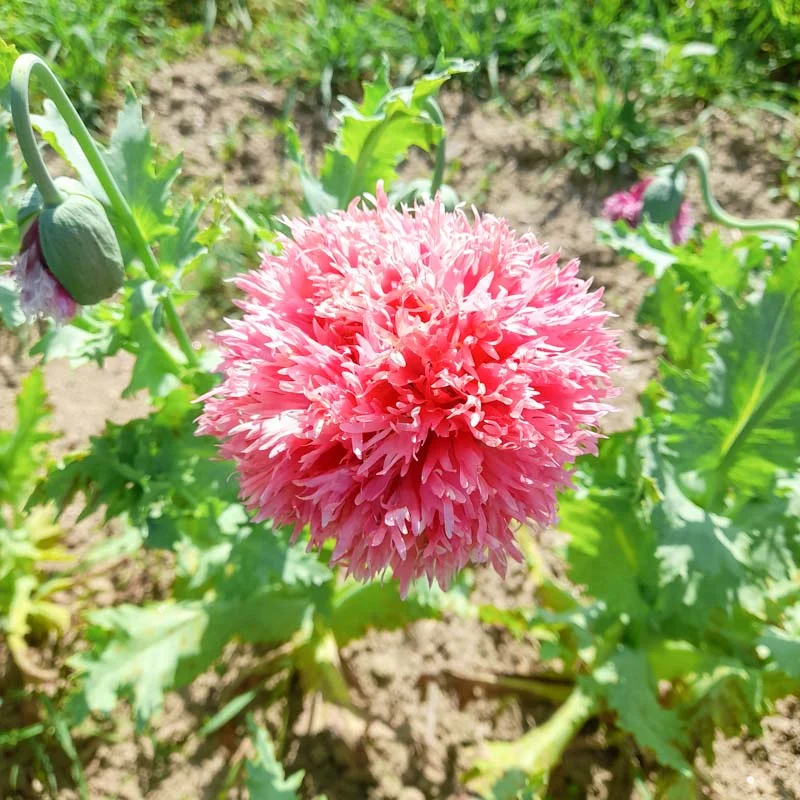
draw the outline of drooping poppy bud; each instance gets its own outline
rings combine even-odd
[[[92,305],[112,295],[123,283],[123,262],[116,236],[103,207],[81,183],[68,178],[59,178],[54,182],[62,195],[62,201],[56,205],[44,206],[40,192],[35,187],[26,195],[18,212],[17,220],[22,236],[22,247],[11,271],[20,288],[20,300],[23,311],[31,318],[48,316],[59,322],[66,322],[76,314],[79,305]]]
[[[657,171],[656,175],[648,182],[642,197],[642,213],[655,224],[668,224],[675,220],[679,213],[684,200],[686,181],[685,175],[681,172],[675,173],[670,166]]]
[[[693,221],[690,204],[684,199],[685,185],[685,175],[681,172],[674,176],[672,167],[665,167],[652,177],[648,177],[636,183],[628,190],[613,194],[606,199],[603,210],[603,215],[612,221],[623,220],[632,228],[639,227],[644,216],[654,223],[669,226],[673,243],[681,244],[687,241]]]

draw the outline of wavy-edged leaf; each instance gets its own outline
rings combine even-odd
[[[631,497],[599,492],[592,492],[583,496],[571,493],[560,499],[560,527],[570,535],[568,550],[569,574],[573,581],[586,587],[589,594],[605,603],[611,611],[623,612],[638,620],[648,616],[657,574],[653,532],[637,517]]]
[[[21,309],[19,302],[19,293],[15,281],[8,275],[0,274],[0,323],[8,329],[13,329],[23,324],[25,320],[25,316]]]
[[[210,643],[207,634],[209,618],[206,608],[199,602],[167,602],[143,607],[125,605],[91,612],[88,616],[90,624],[89,637],[102,643],[96,650],[74,656],[70,660],[71,665],[83,673],[83,690],[89,709],[107,714],[113,711],[120,697],[130,694],[137,720],[142,725],[162,707],[164,691],[176,685],[176,674],[181,660],[192,657],[210,664],[217,654],[216,641]]]
[[[340,126],[334,146],[327,147],[322,172],[322,186],[327,193],[337,197],[339,207],[346,207],[350,200],[366,192],[373,192],[379,179],[390,185],[396,177],[396,168],[412,145],[427,151],[437,144],[445,133],[437,116],[429,107],[428,102],[451,76],[471,71],[472,66],[466,62],[454,61],[443,65],[436,71],[420,78],[408,87],[391,88],[385,70],[381,72],[373,83],[365,85],[363,102],[358,106],[346,98],[340,98],[345,107],[337,114]]]
[[[182,160],[180,155],[162,166],[156,163],[149,130],[143,120],[141,106],[132,92],[127,92],[124,105],[117,118],[117,122],[104,155],[104,159],[127,201],[144,236],[149,242],[174,231],[172,215],[169,209],[169,190],[180,170]],[[117,232],[121,239],[128,241],[128,232],[121,226],[117,226]],[[129,252],[135,252],[135,248],[129,244]]]
[[[304,775],[303,770],[288,777],[275,755],[274,749],[266,729],[256,723],[252,715],[248,715],[247,724],[249,735],[255,751],[255,756],[245,762],[246,778],[246,786],[251,800],[299,800],[298,794]]]
[[[0,89],[3,89],[10,80],[11,73],[14,63],[19,56],[19,54],[15,46],[0,38]]]
[[[705,507],[717,507],[732,486],[742,496],[762,494],[769,490],[777,470],[795,471],[800,453],[800,319],[800,245],[796,246],[786,259],[767,280],[763,291],[750,296],[741,308],[728,298],[722,302],[729,322],[707,366],[707,375],[692,375],[668,368],[664,383],[668,396],[664,404],[665,416],[659,429],[670,451],[669,456],[685,490]]]
[[[593,672],[593,679],[611,707],[617,712],[619,726],[633,735],[639,745],[651,749],[660,763],[670,767],[685,775],[691,775],[691,768],[680,749],[687,743],[686,733],[676,713],[661,706],[658,701],[658,689],[651,672],[646,652],[625,647],[619,647],[609,660]]]
[[[688,284],[680,282],[677,271],[667,269],[651,288],[641,306],[637,318],[638,323],[655,325],[659,333],[659,342],[663,346],[665,357],[678,368],[697,372],[706,361],[706,346],[710,338],[711,328],[706,322],[710,306],[707,297],[693,298]]]
[[[16,423],[11,430],[0,430],[0,502],[19,507],[23,505],[32,486],[45,455],[44,445],[56,437],[47,428],[46,423],[51,414],[43,375],[41,369],[34,369],[24,380],[15,401],[17,416]]]
[[[395,630],[419,619],[440,617],[445,610],[453,608],[463,609],[467,601],[461,586],[452,587],[447,593],[437,586],[428,587],[422,579],[411,585],[407,598],[402,598],[396,580],[386,580],[363,584],[352,580],[336,590],[331,609],[330,624],[339,647],[362,636],[370,629],[383,630]]]
[[[378,182],[383,181],[387,190],[396,177],[396,169],[411,147],[415,146],[426,151],[437,145],[444,135],[441,115],[432,100],[440,87],[453,75],[471,72],[475,65],[459,58],[438,62],[435,71],[419,78],[410,86],[391,88],[385,68],[380,70],[374,82],[365,84],[363,101],[359,105],[344,97],[339,98],[344,106],[336,115],[339,122],[335,143],[326,147],[319,180],[312,175],[302,154],[297,133],[290,124],[284,128],[290,158],[297,167],[303,188],[307,210],[316,214],[347,207],[351,200],[365,193],[374,192]]]

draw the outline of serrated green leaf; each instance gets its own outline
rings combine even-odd
[[[143,315],[133,317],[129,336],[136,355],[136,359],[129,384],[123,391],[122,396],[129,397],[144,389],[154,398],[165,397],[180,386],[180,377],[183,373],[185,360],[182,354],[174,348],[154,330],[151,318]]]
[[[247,760],[245,766],[247,777],[246,786],[251,800],[299,800],[298,794],[304,775],[303,771],[295,773],[287,778],[282,766],[275,756],[274,749],[265,728],[258,726],[252,716],[248,715],[247,723],[249,734],[255,750],[255,757]]]
[[[763,242],[757,237],[748,237],[737,242],[732,247],[723,243],[719,233],[714,231],[703,240],[699,252],[694,253],[685,248],[680,251],[678,266],[681,276],[689,278],[693,275],[699,275],[708,282],[709,288],[717,288],[735,295],[741,290],[748,273],[755,265],[749,255],[750,249],[758,249],[762,260],[765,256]]]
[[[659,277],[677,261],[673,246],[666,232],[645,220],[641,226],[634,231],[623,221],[612,222],[605,219],[595,219],[593,222],[600,241],[626,257],[638,263],[646,273]]]
[[[570,578],[576,583],[585,585],[589,594],[607,604],[610,610],[627,613],[633,619],[644,619],[650,611],[651,596],[649,592],[655,584],[656,572],[653,532],[637,517],[631,498],[598,492],[585,496],[569,494],[560,499],[560,527],[570,535],[568,557]]]
[[[441,116],[429,103],[439,89],[451,76],[472,71],[475,65],[459,60],[444,61],[437,64],[436,71],[421,77],[410,86],[391,88],[386,71],[380,71],[375,80],[364,85],[364,97],[361,104],[356,104],[347,98],[340,98],[344,108],[336,114],[339,124],[335,143],[326,147],[319,180],[313,177],[305,163],[295,129],[290,125],[284,128],[290,158],[297,167],[303,186],[307,210],[314,214],[325,213],[336,208],[346,208],[350,201],[365,193],[374,192],[378,182],[383,181],[387,190],[396,177],[396,168],[412,146],[428,151],[439,142],[444,135]]]
[[[218,659],[226,643],[234,639],[249,643],[276,644],[289,640],[304,624],[313,609],[309,591],[303,587],[287,588],[279,586],[266,587],[254,586],[248,597],[214,599],[205,601],[184,599],[142,606],[127,605],[90,612],[88,637],[94,641],[94,649],[71,658],[71,665],[83,673],[83,691],[88,709],[109,714],[123,697],[131,697],[137,722],[141,726],[160,710],[165,692],[188,684]]]
[[[43,104],[44,114],[37,114],[31,115],[31,121],[42,137],[77,173],[81,182],[98,201],[108,206],[108,198],[87,158],[82,149],[69,130],[68,126],[51,100],[45,99]]]
[[[687,284],[680,282],[676,270],[666,270],[650,289],[640,308],[637,319],[640,324],[653,324],[658,330],[666,358],[677,368],[698,372],[706,360],[706,347],[711,331],[706,322],[710,307],[708,298],[702,297],[696,300],[692,297]]]
[[[59,358],[68,358],[73,366],[78,367],[91,361],[102,366],[105,360],[120,350],[123,342],[119,334],[118,327],[123,318],[123,311],[120,306],[106,302],[85,310],[68,325],[60,326],[51,326],[31,350],[32,355],[41,355],[44,363]]]
[[[657,536],[657,554],[660,564],[659,612],[664,622],[678,633],[704,629],[717,618],[708,616],[717,609],[729,620],[742,605],[758,614],[762,614],[767,597],[766,587],[772,582],[790,580],[796,569],[798,520],[791,515],[785,489],[776,486],[767,498],[753,499],[725,515],[707,511],[687,497],[682,491],[671,464],[658,449],[659,437],[646,437],[641,444],[642,450],[647,453],[646,470],[660,496],[652,509],[650,519]]]
[[[181,160],[180,155],[161,167],[156,165],[149,130],[143,120],[141,107],[132,92],[127,92],[125,103],[117,118],[117,125],[111,136],[104,158],[112,174],[119,186],[146,240],[150,243],[163,235],[176,232],[169,209],[169,191],[180,170]],[[136,252],[128,240],[128,232],[118,224],[117,232],[121,240],[128,241],[128,252]]]
[[[12,329],[21,325],[25,322],[25,316],[20,307],[19,300],[19,294],[14,280],[7,275],[0,275],[0,321],[7,329]]]
[[[736,659],[721,658],[718,663],[693,679],[681,697],[681,714],[687,729],[691,731],[695,746],[699,747],[709,764],[714,764],[713,743],[720,732],[727,737],[740,734],[744,725],[752,735],[759,736],[761,719],[772,710],[764,685],[764,674],[758,669],[748,669]]]
[[[10,81],[11,74],[15,61],[20,56],[14,44],[9,44],[0,37],[0,89],[4,88],[6,84]]]
[[[194,418],[197,412],[187,392],[180,390],[164,400],[164,409],[121,426],[109,421],[102,435],[91,438],[89,451],[68,455],[62,468],[51,471],[34,492],[31,504],[53,502],[62,510],[81,492],[86,498],[83,517],[105,505],[107,520],[124,514],[137,527],[146,530],[148,521],[153,516],[167,515],[182,519],[184,527],[194,520],[202,530],[217,530],[217,516],[231,504],[237,503],[237,486],[229,480],[232,470],[231,464],[215,460],[216,446],[212,438],[195,436]]]
[[[397,582],[393,580],[379,582],[375,581],[365,584],[351,580],[337,589],[331,609],[330,624],[339,647],[361,637],[370,629],[383,630],[395,630],[419,619],[440,617],[443,609],[447,604],[447,594],[441,590],[437,593],[428,592],[422,580],[411,586],[407,597],[402,599]],[[418,584],[420,591],[415,591]]]
[[[134,710],[138,723],[142,725],[162,707],[164,691],[176,685],[176,674],[181,659],[201,656],[209,664],[218,652],[203,645],[209,621],[208,613],[201,603],[193,602],[174,603],[168,602],[144,607],[129,605],[94,611],[88,615],[91,626],[89,636],[107,641],[101,650],[75,655],[70,660],[71,665],[83,673],[83,689],[89,709],[109,714],[114,710],[119,698],[129,691],[132,696]]]
[[[452,74],[465,70],[459,66],[418,78],[412,86],[391,89],[385,74],[380,74],[374,83],[365,85],[363,103],[357,106],[346,98],[341,98],[345,108],[337,114],[340,124],[335,144],[326,150],[321,176],[323,189],[329,194],[337,197],[339,207],[346,207],[350,200],[364,193],[374,191],[377,181],[382,180],[389,186],[396,177],[396,168],[410,147],[415,146],[427,151],[443,137],[443,129],[427,107],[426,102]]]
[[[237,541],[228,558],[227,570],[229,577],[225,585],[225,596],[248,596],[259,585],[270,579],[277,579],[286,587],[298,585],[307,587],[319,586],[333,579],[332,571],[321,562],[315,554],[307,552],[303,543],[291,544],[288,531],[273,530],[269,524],[257,526]]]
[[[658,533],[657,555],[660,562],[661,604],[670,609],[675,602],[678,608],[694,607],[692,619],[702,624],[706,622],[704,615],[712,608],[728,609],[738,601],[737,592],[746,582],[750,574],[747,559],[747,538],[725,517],[709,513],[684,496],[671,476],[661,475],[660,486],[664,499],[653,511],[653,524]]]
[[[680,749],[687,744],[686,734],[676,713],[661,706],[658,701],[657,688],[645,653],[625,647],[619,647],[605,664],[594,670],[592,677],[609,704],[617,713],[620,727],[632,734],[640,746],[651,749],[660,763],[670,767],[685,775],[691,775],[691,768]]]
[[[729,323],[707,366],[707,377],[667,370],[664,384],[668,394],[661,430],[683,487],[704,506],[718,506],[730,488],[743,495],[764,493],[771,486],[777,470],[795,471],[800,453],[800,426],[796,425],[800,409],[800,245],[795,249],[767,280],[763,293],[750,296],[741,308],[728,298],[723,303]]]
[[[22,171],[19,162],[14,158],[8,128],[1,114],[0,117],[0,220],[4,217],[2,209],[9,204],[11,192],[18,186],[22,179]],[[14,222],[10,218],[8,222]]]
[[[17,414],[16,425],[10,430],[0,430],[0,503],[6,503],[19,509],[24,503],[33,484],[46,452],[43,445],[56,437],[47,429],[46,422],[51,415],[51,411],[41,370],[35,368],[23,381],[15,402]]]
[[[184,204],[176,218],[172,219],[172,230],[169,234],[162,236],[159,243],[158,258],[160,264],[170,276],[173,272],[190,270],[196,261],[207,252],[207,248],[198,242],[200,220],[206,208],[205,204],[200,203],[196,205],[191,202]]]

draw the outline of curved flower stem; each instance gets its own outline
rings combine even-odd
[[[29,111],[28,88],[30,73],[32,66],[31,62],[36,56],[23,55],[14,63],[10,83],[10,105],[12,118],[20,149],[32,176],[41,193],[45,205],[52,206],[59,204],[62,198],[43,160],[34,135]]]
[[[158,263],[129,206],[86,127],[54,74],[43,60],[32,54],[24,54],[17,59],[14,65],[10,82],[12,119],[22,153],[46,205],[54,205],[60,202],[61,197],[43,161],[34,136],[29,113],[29,86],[31,77],[37,77],[42,88],[55,105],[87,159],[106,195],[115,213],[125,224],[147,273],[152,280],[161,283],[161,273]],[[179,316],[171,295],[167,294],[164,301],[165,313],[170,327],[189,365],[195,368],[199,363],[198,358]]]
[[[677,175],[687,162],[693,161],[698,169],[702,195],[709,214],[714,220],[728,227],[744,230],[762,230],[767,229],[780,230],[796,235],[800,232],[800,224],[794,220],[776,219],[744,219],[730,214],[721,207],[711,192],[709,176],[709,160],[707,154],[700,147],[692,147],[685,151],[678,159],[673,166],[673,176]]]

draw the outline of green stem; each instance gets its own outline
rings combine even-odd
[[[58,205],[62,198],[44,162],[34,135],[30,117],[28,87],[32,63],[35,56],[23,55],[14,63],[10,83],[10,103],[12,118],[20,149],[34,181],[40,190],[44,203],[48,206]]]
[[[722,208],[711,192],[709,176],[709,160],[707,155],[700,147],[692,147],[685,151],[673,165],[673,176],[677,174],[687,162],[693,161],[698,169],[702,195],[709,214],[714,220],[728,227],[744,230],[762,230],[767,229],[780,230],[796,235],[800,232],[800,226],[797,221],[781,219],[744,219],[730,214]]]
[[[436,124],[440,126],[442,133],[440,141],[437,148],[435,164],[430,190],[430,195],[434,197],[441,187],[443,182],[445,166],[446,166],[446,142],[445,127],[443,115],[439,106],[435,99],[432,97],[427,100],[426,104],[430,115]]]
[[[551,771],[558,765],[566,748],[583,726],[598,711],[598,700],[577,685],[566,701],[561,705],[547,722],[531,730],[515,742],[487,742],[488,758],[477,761],[464,777],[469,788],[481,796],[498,796],[494,792],[498,785],[508,784],[509,788],[524,788],[513,781],[521,772],[532,785],[546,783]]]
[[[517,743],[523,753],[529,748],[525,746],[532,742],[536,745],[527,753],[528,761],[526,765],[531,772],[537,769],[552,769],[560,760],[562,753],[587,721],[596,713],[598,706],[596,697],[589,695],[581,686],[576,686],[564,704],[560,706],[550,719],[524,736]]]
[[[11,79],[11,106],[14,125],[23,155],[47,205],[58,204],[62,199],[45,166],[35,141],[29,113],[29,86],[31,77],[36,76],[46,94],[52,100],[87,159],[117,216],[125,225],[148,275],[154,281],[161,283],[161,273],[158,263],[129,206],[86,127],[54,74],[43,60],[33,54],[24,54],[18,58],[13,67]],[[197,355],[179,317],[172,295],[167,294],[165,300],[165,313],[170,327],[189,365],[196,368],[199,363]]]

